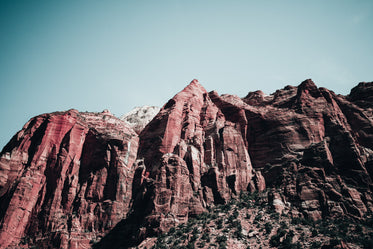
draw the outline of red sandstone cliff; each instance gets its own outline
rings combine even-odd
[[[126,126],[124,122],[114,117],[109,113],[80,113],[74,109],[64,112],[41,115],[30,120],[12,139],[5,147],[2,152],[0,162],[0,202],[1,208],[0,247],[4,248],[9,245],[16,245],[22,241],[25,245],[29,242],[43,247],[80,248],[89,247],[89,241],[103,235],[122,219],[126,217],[130,207],[131,193],[133,174],[132,166],[136,158],[138,143],[138,138],[135,132]]]
[[[292,208],[288,215],[302,216],[316,220],[325,217],[336,217],[349,216],[358,219],[373,209],[372,191],[373,163],[373,83],[361,83],[352,90],[349,96],[341,96],[323,88],[319,88],[310,80],[305,81],[297,87],[288,86],[268,96],[259,91],[249,93],[244,99],[231,95],[219,95],[215,92],[208,92],[194,79],[187,87],[168,101],[154,118],[138,135],[124,122],[107,113],[80,113],[74,110],[61,113],[45,114],[31,119],[2,150],[0,162],[0,248],[22,244],[46,247],[83,248],[107,234],[96,247],[122,247],[134,246],[146,237],[156,235],[205,211],[211,206],[225,202],[245,191],[261,191],[269,187],[269,200],[279,213],[290,208],[283,203],[290,203]]]
[[[247,191],[254,173],[244,140],[240,132],[240,125],[230,121],[213,102],[206,91],[195,79],[187,87],[168,102],[140,134],[140,144],[137,158],[144,161],[142,177],[147,176],[140,188],[152,189],[154,197],[151,202],[144,203],[149,206],[148,223],[158,223],[160,228],[152,226],[152,229],[158,229],[162,232],[172,225],[187,221],[188,217],[201,213],[211,204],[223,203],[243,191]],[[258,186],[251,185],[252,189],[264,189],[264,183]]]

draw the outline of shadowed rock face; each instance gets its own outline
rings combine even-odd
[[[0,247],[25,243],[48,247],[80,248],[90,246],[89,242],[106,235],[95,247],[133,247],[147,237],[156,235],[205,211],[211,206],[224,203],[237,196],[243,191],[263,191],[266,187],[270,189],[268,198],[277,212],[284,212],[291,206],[290,215],[307,217],[316,220],[325,217],[351,216],[359,219],[369,211],[373,211],[372,189],[373,161],[373,83],[361,83],[351,90],[351,94],[347,96],[337,95],[327,89],[319,88],[310,80],[303,81],[298,87],[288,86],[270,95],[265,95],[260,91],[252,92],[242,99],[233,95],[219,95],[215,92],[208,92],[195,80],[166,103],[159,112],[144,128],[133,131],[127,124],[108,113],[80,113],[74,110],[61,113],[45,114],[31,119],[2,151],[0,162]]]

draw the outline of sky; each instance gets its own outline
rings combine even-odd
[[[137,106],[148,105],[161,106],[195,78],[209,91],[216,90],[219,94],[228,93],[244,97],[248,92],[261,89],[268,94],[287,85],[297,85],[309,77],[320,87],[326,87],[339,94],[348,94],[351,88],[363,81],[373,81],[373,1],[369,0],[257,1],[220,0],[126,1],[113,1],[0,0],[0,150],[31,117],[44,113],[72,109],[99,112],[108,108],[115,116],[121,116]]]

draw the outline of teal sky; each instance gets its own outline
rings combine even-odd
[[[136,106],[147,105],[161,106],[196,77],[208,91],[217,90],[220,94],[229,93],[244,97],[248,92],[260,89],[269,94],[286,85],[296,85],[308,78],[312,78],[317,85],[329,88],[337,93],[346,94],[360,81],[373,81],[373,1],[354,0],[304,1],[176,1],[51,1],[40,1],[0,0],[0,150],[20,128],[32,117],[38,114],[75,108],[81,111],[101,111],[106,108],[119,117]]]

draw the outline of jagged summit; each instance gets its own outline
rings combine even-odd
[[[208,93],[197,80],[193,81],[168,101],[159,111],[153,107],[138,108],[123,117],[124,121],[106,113],[84,113],[76,111],[58,112],[40,115],[31,119],[11,140],[0,155],[0,249],[37,246],[43,248],[88,248],[95,242],[95,248],[143,248],[145,242],[154,244],[154,237],[195,217],[199,217],[221,204],[228,204],[246,194],[260,195],[265,207],[293,219],[322,220],[350,219],[363,222],[373,211],[373,118],[372,83],[361,83],[347,96],[337,95],[325,88],[319,88],[310,80],[303,81],[298,87],[287,86],[268,96],[259,91],[253,92],[242,98],[228,94],[220,95],[214,91]],[[243,248],[248,246],[247,240],[240,240],[233,231],[226,239],[228,244]],[[151,111],[155,115],[146,126],[135,131],[129,126],[143,122]],[[256,199],[247,201],[247,208],[237,210],[239,217],[248,217],[250,204],[256,203]],[[218,238],[208,223],[200,232]],[[306,240],[317,239],[317,235],[305,232]],[[255,217],[245,224],[254,230],[259,228],[251,225]],[[372,232],[371,228],[363,228],[362,233],[368,234]],[[358,242],[347,241],[353,248],[357,248]],[[308,243],[300,241],[301,247],[306,248]],[[329,244],[324,239],[318,247]],[[201,248],[210,248],[210,243]]]
[[[298,88],[303,89],[308,89],[312,90],[313,89],[317,89],[317,87],[315,83],[314,83],[312,79],[308,79],[304,81],[298,86]]]
[[[186,88],[196,88],[201,89],[205,91],[206,91],[204,88],[197,79],[193,79]]]
[[[184,96],[197,97],[204,96],[202,95],[207,93],[207,92],[205,88],[200,84],[198,80],[194,79],[181,91],[177,94],[176,94],[174,98],[178,98],[178,96],[181,96],[181,98],[184,98]]]
[[[364,108],[373,108],[373,82],[362,82],[357,85],[357,86],[353,88],[348,96],[349,100],[350,100],[356,104]]]

